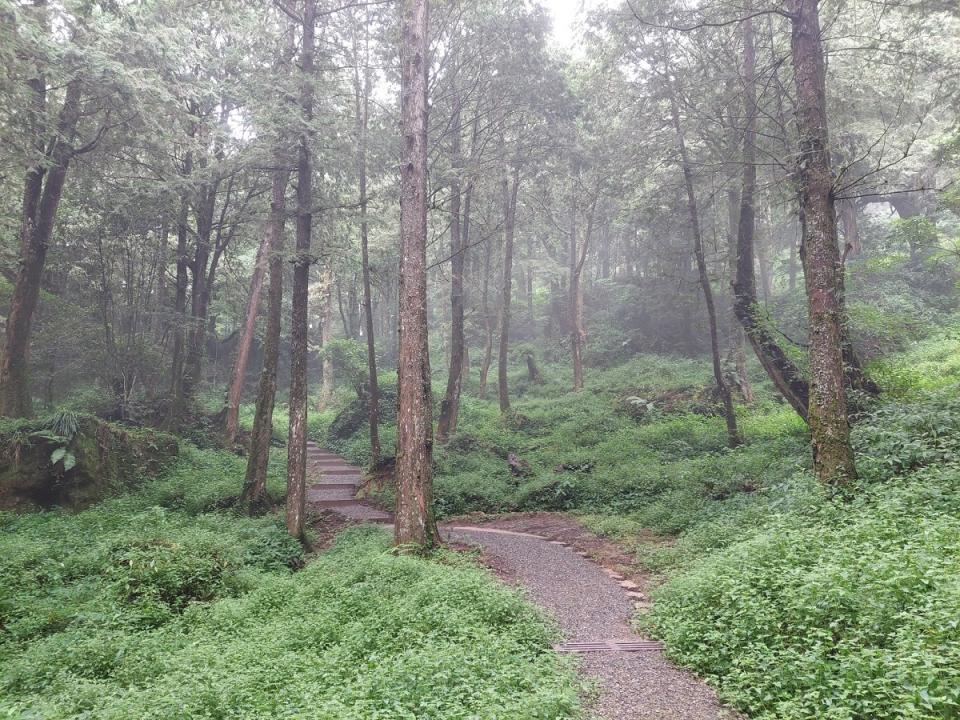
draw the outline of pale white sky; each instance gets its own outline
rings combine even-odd
[[[580,25],[586,13],[597,8],[609,5],[609,0],[541,0],[542,4],[550,11],[554,19],[554,25],[553,34],[556,41],[561,46],[572,50],[576,50],[580,40]]]

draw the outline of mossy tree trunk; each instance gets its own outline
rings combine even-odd
[[[448,380],[444,396],[441,402],[440,413],[437,425],[437,441],[444,444],[456,430],[458,420],[465,347],[464,324],[464,273],[466,248],[462,238],[461,211],[461,183],[460,174],[463,164],[461,145],[461,116],[460,101],[458,97],[454,99],[454,108],[450,127],[452,174],[450,182],[450,230],[451,276],[450,292],[451,320],[450,353]]]
[[[500,333],[498,353],[498,397],[500,410],[504,413],[509,412],[510,408],[508,381],[508,360],[511,313],[513,260],[515,225],[518,193],[520,182],[519,165],[514,165],[509,180],[504,179],[504,247],[500,319]]]
[[[55,133],[50,140],[43,136],[41,126],[47,107],[47,78],[39,69],[37,75],[27,81],[31,95],[29,112],[35,135],[34,148],[43,159],[26,170],[21,207],[19,267],[15,279],[5,331],[5,342],[0,361],[0,416],[27,417],[32,411],[29,377],[29,349],[33,318],[39,299],[41,279],[52,234],[70,163],[77,151],[72,145],[81,110],[82,81],[78,76],[67,83],[63,102],[59,111]],[[41,12],[46,13],[46,1],[38,0],[34,6]]]
[[[744,51],[744,102],[745,128],[743,142],[743,175],[737,231],[736,268],[734,283],[734,311],[757,357],[778,390],[792,407],[803,419],[807,420],[808,385],[801,370],[788,356],[769,330],[761,316],[756,290],[754,241],[756,220],[755,194],[757,181],[756,158],[756,61],[752,19],[745,19],[743,23]]]
[[[285,197],[290,172],[286,169],[280,169],[273,172],[271,194],[271,208],[266,237],[268,241],[266,252],[269,270],[268,305],[263,364],[259,382],[244,485],[239,502],[251,515],[263,508],[266,492],[266,479],[273,428],[272,419],[275,402],[283,304],[283,236],[285,216]]]
[[[300,97],[301,126],[299,130],[297,180],[296,255],[294,261],[291,321],[291,381],[289,399],[289,423],[287,473],[286,526],[290,535],[306,543],[305,528],[306,496],[306,460],[308,385],[309,276],[312,259],[310,254],[312,233],[313,179],[312,131],[310,126],[313,118],[314,94],[315,32],[317,0],[304,0],[302,19],[302,45],[300,63],[301,80]]]
[[[810,389],[808,409],[815,473],[822,482],[833,487],[844,487],[856,478],[844,386],[842,272],[833,194],[834,182],[831,164],[826,109],[825,74],[818,0],[792,0],[788,3],[792,24],[791,51],[797,97],[797,120],[799,133],[798,176],[802,242],[809,324]]]
[[[400,255],[398,393],[396,469],[397,500],[395,518],[395,543],[399,546],[428,548],[440,542],[432,507],[432,447],[433,441],[432,406],[427,315],[427,280],[426,257],[427,227],[427,146],[428,0],[402,0],[401,93],[402,156],[401,161],[401,250]]]

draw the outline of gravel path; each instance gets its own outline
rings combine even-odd
[[[484,551],[528,589],[531,599],[550,613],[560,626],[567,642],[641,639],[629,626],[633,604],[622,586],[599,566],[561,545],[529,534],[477,528],[449,528],[444,531],[448,540],[482,546]],[[606,651],[580,654],[584,673],[597,681],[599,694],[591,709],[602,720],[715,720],[738,717],[720,705],[711,689],[692,675],[670,664],[658,650],[639,652]]]

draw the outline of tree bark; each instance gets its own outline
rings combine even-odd
[[[174,302],[174,322],[171,370],[170,405],[166,424],[171,429],[175,428],[184,411],[185,402],[183,389],[186,331],[186,299],[189,280],[188,272],[189,260],[187,256],[188,222],[188,201],[184,193],[180,201],[177,226],[176,284]],[[184,165],[184,175],[188,176],[192,170],[192,155],[188,152]]]
[[[369,53],[369,16],[364,21],[364,62],[363,81],[361,86],[359,68],[355,73],[355,82],[358,100],[357,109],[359,144],[358,170],[359,178],[360,223],[363,302],[369,381],[369,414],[368,419],[371,450],[370,464],[373,468],[379,464],[381,452],[379,433],[379,401],[380,397],[377,369],[369,255],[368,230],[367,155],[367,144],[369,117],[369,98],[371,91],[371,73]]]
[[[264,508],[266,496],[266,480],[273,426],[272,421],[277,383],[277,375],[283,306],[283,233],[285,221],[285,196],[290,173],[285,169],[273,172],[271,195],[271,207],[265,239],[264,257],[269,267],[268,304],[263,363],[258,386],[255,413],[251,435],[244,486],[239,500],[240,507],[245,507],[250,514],[255,514]]]
[[[699,280],[707,312],[711,344],[711,354],[715,383],[723,404],[729,445],[732,449],[743,443],[738,428],[730,389],[723,374],[720,350],[716,310],[706,262],[694,185],[693,175],[680,120],[679,112],[675,93],[671,91],[671,114],[675,131],[686,193],[692,233],[694,242],[694,252]]]
[[[294,261],[291,322],[291,383],[289,397],[289,416],[286,515],[286,526],[290,535],[306,543],[304,524],[306,496],[306,449],[307,433],[309,289],[309,277],[311,258],[313,164],[311,123],[313,118],[314,88],[315,25],[317,0],[305,0],[302,21],[302,44],[300,68],[302,74],[300,102],[303,125],[300,129],[297,169],[296,255]]]
[[[323,294],[324,300],[321,311],[320,326],[321,344],[326,345],[333,337],[333,279],[332,274],[328,269],[323,278],[324,287]],[[332,405],[334,396],[335,384],[333,358],[325,352],[321,362],[321,387],[317,407],[318,411],[324,411]]]
[[[451,325],[449,371],[445,394],[441,403],[436,435],[438,443],[445,443],[456,430],[458,418],[464,359],[464,272],[466,248],[461,234],[461,186],[460,173],[462,169],[461,132],[461,114],[459,97],[454,99],[455,105],[451,122],[451,133],[452,177],[450,183],[450,228],[451,274],[450,296],[451,312]]]
[[[33,412],[29,382],[29,349],[33,316],[36,310],[46,257],[69,167],[74,151],[70,144],[75,134],[80,115],[82,81],[76,77],[67,84],[63,103],[58,114],[56,135],[46,150],[43,138],[38,135],[35,142],[35,150],[44,150],[44,160],[28,169],[25,178],[21,209],[20,242],[20,261],[11,298],[5,333],[5,343],[0,363],[0,414],[12,417],[27,417]],[[46,79],[41,71],[28,81],[32,94],[32,112],[38,125],[46,107]]]
[[[595,203],[588,209],[586,234],[581,248],[577,236],[577,226],[576,222],[577,204],[575,197],[571,203],[571,221],[569,245],[569,276],[568,305],[573,376],[573,391],[578,392],[584,388],[584,375],[582,355],[585,336],[582,313],[583,304],[582,281],[582,270],[588,253],[593,227]]]
[[[767,327],[760,314],[760,308],[756,293],[754,238],[755,233],[756,148],[756,121],[755,50],[752,19],[743,20],[744,55],[745,111],[746,122],[743,152],[743,177],[737,237],[737,266],[734,284],[734,310],[758,359],[781,394],[803,419],[807,420],[808,385],[801,371],[786,354]]]
[[[508,368],[509,335],[511,314],[513,252],[517,201],[520,179],[519,166],[514,166],[509,184],[504,182],[505,227],[504,236],[504,259],[500,316],[500,331],[498,361],[498,396],[500,411],[506,414],[510,409],[507,372]]]
[[[206,320],[209,306],[210,292],[207,282],[207,271],[211,248],[211,239],[216,197],[215,183],[211,186],[205,183],[201,193],[196,215],[197,239],[193,258],[190,263],[191,279],[191,314],[190,331],[187,337],[187,348],[182,385],[182,393],[185,401],[189,401],[194,395],[197,384],[199,383],[206,336]]]
[[[797,121],[799,133],[799,161],[797,169],[806,289],[808,301],[810,358],[810,385],[808,415],[813,450],[814,470],[821,482],[835,488],[843,488],[856,478],[844,386],[842,292],[842,267],[839,252],[826,112],[825,71],[820,32],[818,0],[789,0],[792,27],[791,50],[797,96]]]
[[[396,474],[397,496],[395,519],[395,543],[399,546],[430,547],[440,542],[432,507],[432,448],[433,442],[431,380],[428,339],[426,250],[427,230],[427,144],[428,0],[402,0],[401,93],[402,151],[401,172],[401,242],[399,284],[399,340]]]
[[[736,376],[735,380],[746,404],[752,404],[755,398],[747,370],[747,361],[745,349],[746,341],[746,336],[736,314],[736,298],[732,296],[728,314],[729,327],[728,348],[728,362],[732,362],[735,368]],[[728,215],[728,266],[730,277],[731,289],[736,285],[737,259],[737,242],[739,223],[740,198],[732,187],[727,193]]]
[[[489,369],[492,362],[494,319],[491,311],[489,298],[490,290],[490,275],[492,268],[492,256],[493,250],[492,243],[489,238],[485,243],[484,252],[481,305],[484,324],[484,353],[480,368],[478,391],[478,396],[481,400],[486,399]]]
[[[253,343],[264,278],[269,258],[273,218],[271,214],[266,231],[258,248],[249,290],[244,323],[239,341],[226,400],[224,423],[224,442],[228,448],[233,446],[238,430],[239,410],[249,362],[249,358]]]

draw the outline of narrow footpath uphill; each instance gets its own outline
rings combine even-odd
[[[554,617],[566,641],[557,647],[558,652],[576,653],[582,658],[581,671],[597,684],[598,694],[590,709],[601,720],[725,720],[738,715],[722,707],[711,689],[692,675],[672,665],[663,655],[659,644],[640,637],[630,628],[630,617],[637,602],[646,603],[645,589],[627,580],[614,569],[630,562],[624,557],[611,557],[608,545],[567,517],[548,514],[507,516],[484,526],[447,525],[442,530],[445,541],[480,546],[489,564],[506,580],[525,586],[531,600]],[[350,522],[392,523],[392,515],[356,498],[363,472],[340,457],[309,442],[308,447],[308,501],[316,508],[329,511]],[[607,568],[588,558],[597,557]]]
[[[640,587],[585,557],[582,544],[569,537],[586,538],[589,534],[573,522],[562,518],[541,526],[518,517],[519,522],[496,523],[501,526],[451,526],[444,529],[446,540],[480,546],[495,569],[526,588],[531,600],[553,615],[566,640],[557,651],[575,653],[582,658],[581,670],[597,683],[598,694],[590,709],[602,720],[731,720],[739,715],[720,704],[711,688],[691,674],[672,665],[663,655],[659,645],[637,635],[630,627],[630,618],[636,601],[644,596]]]
[[[392,522],[392,515],[355,498],[362,479],[362,470],[358,467],[348,464],[343,458],[320,447],[312,442],[308,442],[307,482],[308,486],[307,501],[316,508],[330,511],[348,520],[388,523]]]

